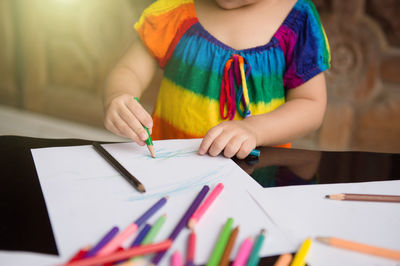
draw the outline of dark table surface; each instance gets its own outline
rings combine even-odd
[[[28,251],[51,254],[58,254],[58,252],[42,192],[30,149],[35,148],[86,145],[91,144],[93,140],[67,139],[45,139],[15,136],[0,136],[0,167],[1,171],[0,186],[0,250],[7,250]],[[242,160],[233,160],[263,187],[295,185],[342,183],[394,180],[400,179],[400,154],[348,151],[317,151],[264,147],[260,147],[261,153],[259,159],[249,158]],[[272,265],[277,260],[277,256],[264,258],[260,261],[260,265]]]

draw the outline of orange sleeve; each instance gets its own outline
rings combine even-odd
[[[145,9],[137,23],[135,23],[134,27],[142,41],[152,56],[158,61],[159,65],[163,68],[168,61],[175,47],[179,40],[186,31],[192,25],[198,21],[196,15],[193,0],[158,0],[147,8]]]

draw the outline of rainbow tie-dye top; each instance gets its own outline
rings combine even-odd
[[[146,9],[135,26],[140,38],[164,71],[161,85],[153,116],[154,123],[152,139],[191,138],[202,138],[210,128],[227,119],[242,119],[247,115],[254,115],[268,113],[284,103],[286,90],[297,87],[330,67],[330,53],[327,39],[316,10],[312,2],[308,0],[298,0],[297,2],[269,42],[262,46],[241,50],[236,50],[219,41],[203,28],[196,15],[194,0],[158,0]]]

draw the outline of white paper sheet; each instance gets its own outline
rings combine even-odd
[[[240,230],[232,258],[242,241],[247,237],[256,236],[263,227],[268,231],[266,240],[261,252],[263,256],[279,254],[287,249],[289,241],[269,219],[250,195],[262,188],[231,160],[221,157],[199,156],[197,152],[201,140],[195,140],[174,140],[154,142],[157,158],[151,158],[146,147],[141,147],[133,143],[124,143],[103,145],[121,164],[144,184],[147,192],[143,194],[139,193],[126,181],[90,146],[60,147],[31,150],[48,210],[61,261],[65,261],[80,248],[97,242],[112,226],[116,225],[123,229],[138,218],[146,210],[162,196],[170,196],[167,204],[148,221],[152,223],[162,214],[167,214],[167,220],[156,241],[165,239],[171,232],[197,194],[206,183],[212,190],[221,181],[225,187],[219,197],[204,216],[196,228],[197,237],[196,264],[205,264],[217,238],[227,218],[234,217],[234,226],[239,225]],[[170,254],[178,249],[185,255],[187,239],[190,231],[186,228],[178,237],[170,251],[163,259],[160,265],[169,265]],[[12,260],[8,260],[6,265],[14,265]]]
[[[325,195],[331,194],[352,193],[400,195],[400,181],[386,181],[384,182],[373,182],[342,184],[294,186],[287,187],[267,188],[256,197],[260,204],[279,227],[292,239],[294,244],[288,251],[296,251],[305,238],[321,236],[336,237],[366,244],[388,248],[400,251],[400,203],[392,203],[349,201],[341,201],[326,199]],[[336,248],[325,246],[314,241],[306,262],[311,265],[399,265],[393,261]]]

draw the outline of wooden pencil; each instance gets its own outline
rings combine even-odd
[[[341,248],[355,251],[359,252],[373,255],[387,258],[396,260],[400,260],[400,251],[393,250],[379,247],[346,240],[338,238],[332,237],[317,237],[316,240],[328,245]]]
[[[143,193],[145,192],[145,188],[143,184],[134,176],[127,170],[109,153],[98,143],[93,141],[92,145],[97,152],[112,166],[132,185],[140,192]]]
[[[231,233],[229,237],[228,242],[226,246],[223,254],[220,261],[219,265],[222,266],[228,266],[230,261],[230,255],[234,246],[239,230],[239,226],[236,226],[234,230]]]
[[[361,194],[341,193],[343,194],[339,194],[327,195],[324,197],[335,200],[341,200],[360,201],[365,201],[386,202],[396,202],[400,203],[400,195],[387,195],[367,194]]]

